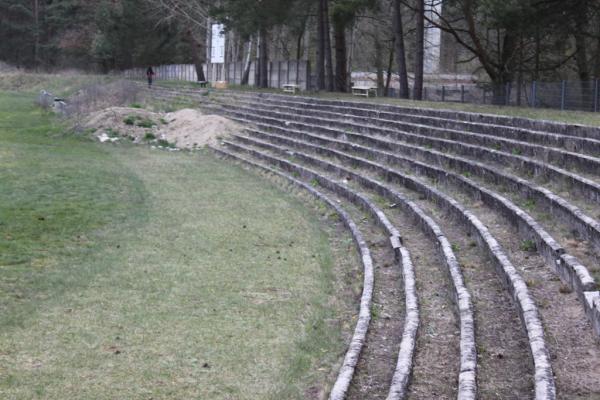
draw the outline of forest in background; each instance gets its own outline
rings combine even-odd
[[[442,30],[441,73],[467,73],[496,84],[524,80],[543,80],[576,79],[587,81],[600,76],[600,0],[218,0],[97,0],[0,0],[0,61],[35,70],[77,69],[105,72],[152,64],[191,63],[199,65],[207,60],[207,33],[212,22],[223,22],[227,32],[226,61],[258,60],[259,84],[265,87],[267,60],[306,59],[311,61],[318,89],[346,91],[350,83],[349,72],[356,70],[377,72],[378,80],[389,80],[392,71],[399,76],[400,96],[419,98],[422,90],[424,54],[427,27],[434,26]]]

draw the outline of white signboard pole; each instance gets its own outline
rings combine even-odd
[[[222,24],[212,24],[211,47],[211,63],[219,64],[224,63],[225,59],[225,36],[223,32],[224,28]]]

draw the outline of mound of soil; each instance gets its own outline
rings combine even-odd
[[[203,146],[207,144],[214,144],[219,137],[227,137],[233,133],[238,132],[242,129],[240,125],[224,117],[216,115],[205,115],[197,110],[188,109],[184,109],[172,113],[166,114],[164,118],[167,128],[164,133],[166,139],[170,142],[175,142],[177,147],[190,148],[197,146]]]
[[[110,138],[112,142],[125,137],[137,143],[148,142],[155,143],[160,140],[169,142],[172,146],[189,149],[215,143],[220,138],[225,138],[233,133],[241,131],[242,127],[238,124],[226,118],[216,115],[206,115],[197,110],[185,109],[165,114],[152,112],[144,109],[121,107],[112,107],[93,113],[87,117],[83,124],[85,129],[93,129],[97,138],[103,142]]]

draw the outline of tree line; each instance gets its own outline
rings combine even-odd
[[[472,73],[502,89],[506,83],[533,80],[578,79],[586,82],[600,76],[600,0],[216,0],[100,0],[92,2],[81,0],[0,0],[0,59],[23,67],[46,69],[70,67],[106,71],[150,64],[173,63],[195,63],[199,78],[203,80],[201,64],[206,62],[211,23],[223,23],[227,37],[226,60],[246,63],[256,60],[259,86],[268,86],[267,71],[269,60],[292,59],[310,59],[318,90],[348,91],[353,70],[376,71],[378,84],[386,90],[393,75],[398,81],[400,97],[420,99],[423,92],[425,49],[428,45],[426,34],[433,26],[441,31],[442,57],[449,72]]]

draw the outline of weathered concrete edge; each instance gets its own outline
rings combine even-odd
[[[457,312],[460,322],[460,369],[458,378],[459,384],[459,390],[457,396],[458,400],[470,400],[475,398],[477,390],[476,379],[476,373],[477,361],[473,309],[469,292],[466,288],[460,267],[449,242],[438,225],[413,202],[396,192],[370,179],[343,168],[313,158],[306,155],[301,156],[309,163],[315,164],[320,162],[327,169],[353,176],[360,184],[385,196],[393,201],[397,201],[418,220],[420,224],[430,236],[436,239],[440,247],[450,280],[453,284],[453,300],[457,307]],[[267,158],[283,164],[293,165],[287,161],[263,154],[256,151],[234,143],[228,145],[236,146],[247,151],[251,151],[254,156]],[[265,146],[277,150],[277,146],[262,142]],[[300,171],[308,169],[293,164],[295,168]],[[285,152],[285,149],[279,148],[278,152]],[[313,171],[315,177],[321,176]],[[238,140],[243,138],[237,135]]]
[[[600,137],[600,129],[596,127],[579,124],[573,124],[544,120],[539,120],[520,117],[514,117],[482,113],[478,113],[444,109],[438,109],[422,107],[410,107],[390,104],[370,103],[355,101],[331,100],[300,96],[294,96],[310,102],[325,104],[331,104],[349,107],[358,104],[366,108],[377,109],[384,109],[393,112],[398,112],[417,113],[421,115],[433,116],[451,118],[458,120],[474,122],[484,122],[499,125],[516,126],[528,129],[542,130],[557,133],[566,133],[582,137],[587,137],[596,138]],[[267,93],[260,93],[259,96],[269,96],[292,97],[287,95]]]
[[[388,136],[402,136],[403,140],[413,143],[430,145],[442,149],[447,145],[459,153],[464,154],[468,151],[474,155],[509,165],[519,165],[534,171],[538,175],[540,174],[545,175],[550,179],[561,179],[573,186],[589,199],[595,202],[600,202],[600,185],[589,179],[558,167],[521,155],[515,155],[501,151],[492,149],[488,149],[482,146],[459,142],[452,141],[447,139],[427,137],[416,133],[394,131],[387,128],[377,127],[370,127],[366,130],[372,130]],[[582,160],[586,158],[585,155],[575,156]],[[322,131],[330,128],[319,126]],[[303,124],[299,122],[294,122],[297,124]],[[592,166],[594,172],[596,168]]]
[[[459,154],[468,154],[508,165],[531,169],[537,175],[545,175],[550,179],[560,179],[571,185],[592,201],[600,203],[600,185],[587,178],[537,160],[475,145],[445,139],[433,138],[422,135],[383,128],[371,127],[370,130],[382,135],[413,143],[429,145],[440,149],[451,148]],[[356,133],[343,131],[338,128],[297,121],[297,117],[285,114],[282,118],[295,120],[292,122],[286,121],[286,126],[303,127],[323,133],[337,136],[342,135],[357,135]],[[261,120],[278,125],[283,125],[282,120],[271,116],[261,115],[269,112],[263,112],[259,115],[253,115],[254,119]],[[230,114],[251,115],[246,112],[230,110],[225,111]],[[235,107],[239,110],[250,109],[242,107]],[[217,106],[208,106],[207,108],[217,109]],[[306,116],[301,119],[311,119]]]
[[[429,135],[437,138],[482,146],[492,147],[501,142],[510,149],[517,149],[525,155],[532,157],[540,156],[545,161],[563,165],[575,166],[584,171],[590,173],[597,173],[600,167],[600,159],[589,155],[573,152],[566,149],[545,146],[502,137],[473,132],[465,132],[458,130],[402,121],[390,121],[377,118],[372,119],[381,122],[378,126],[372,125],[359,124],[353,121],[341,121],[319,115],[324,113],[313,110],[303,110],[299,108],[279,104],[275,106],[262,106],[253,102],[243,101],[244,107],[262,107],[261,111],[268,113],[292,116],[284,110],[295,112],[310,123],[313,118],[319,119],[321,125],[335,126],[341,124],[349,126],[356,130],[395,129],[419,135]],[[281,113],[275,109],[282,109]]]
[[[366,109],[384,109],[389,112],[415,114],[475,123],[481,123],[492,124],[500,126],[516,126],[523,129],[537,130],[546,132],[570,135],[578,137],[600,139],[600,128],[594,126],[556,121],[526,118],[527,117],[514,117],[503,115],[462,111],[446,109],[439,109],[423,107],[414,107],[381,103],[369,103],[355,99],[351,101],[331,99],[322,99],[298,95],[293,96],[282,94],[273,93],[255,92],[256,97],[268,97],[294,99],[298,99],[308,103],[328,105],[334,105],[344,107],[353,107],[360,106]],[[232,90],[223,92],[236,93],[240,93]],[[178,89],[181,91],[186,91],[190,89]],[[175,90],[170,88],[164,88],[168,89]]]
[[[417,335],[420,323],[418,299],[417,294],[414,268],[408,251],[404,246],[398,247],[401,260],[402,270],[404,280],[405,302],[405,325],[399,349],[397,362],[388,393],[387,400],[401,400],[406,398],[411,377],[413,366],[416,345]]]
[[[403,143],[391,142],[386,142],[384,147],[395,147],[412,151],[417,151],[422,155],[431,160],[437,162],[440,157],[453,165],[460,164],[461,168],[465,169],[469,172],[484,177],[486,172],[495,177],[495,180],[511,186],[516,186],[520,191],[524,191],[529,196],[541,201],[548,203],[550,211],[553,213],[559,211],[559,216],[570,224],[574,225],[580,234],[588,240],[590,240],[594,246],[600,249],[600,223],[585,214],[578,208],[544,188],[533,186],[523,179],[498,172],[479,163],[456,156],[448,155],[438,151],[426,149],[413,145]],[[372,139],[371,142],[375,142],[379,143],[382,140],[364,137],[365,140]],[[346,133],[347,136],[362,136],[356,134]]]
[[[477,217],[467,210],[465,210],[454,200],[442,193],[409,177],[390,170],[383,166],[379,166],[384,170],[387,170],[389,176],[395,175],[399,177],[405,182],[411,182],[410,187],[420,188],[422,192],[430,198],[435,199],[451,211],[468,226],[472,227],[474,231],[485,244],[491,258],[495,263],[496,269],[517,304],[520,316],[529,339],[531,353],[535,369],[535,381],[536,399],[555,399],[556,393],[554,379],[545,342],[541,320],[537,309],[522,278],[510,261],[499,244]],[[370,181],[375,185],[383,188],[393,194],[392,190],[342,167],[336,167],[358,180]],[[396,200],[404,196],[399,195]],[[307,159],[312,158],[305,155]]]
[[[586,267],[582,265],[575,257],[565,253],[564,249],[528,214],[506,198],[485,188],[480,187],[473,181],[469,179],[414,160],[383,151],[356,145],[351,148],[355,150],[360,149],[374,156],[385,156],[387,161],[394,158],[401,162],[408,163],[420,173],[426,171],[436,179],[454,181],[454,184],[472,192],[490,206],[499,208],[510,222],[519,229],[534,237],[541,254],[566,284],[576,291],[581,300],[585,304],[584,292],[596,290],[596,283]],[[358,158],[352,155],[316,145],[281,136],[252,129],[247,129],[248,133],[292,146],[302,148],[309,148],[317,152],[326,152],[339,158],[343,158],[351,162],[359,161],[368,165],[371,161]],[[290,130],[285,130],[301,136],[310,143],[312,135]],[[322,141],[326,141],[335,146],[337,141],[341,146],[345,143],[336,140],[319,138]]]
[[[492,136],[500,136],[531,143],[546,144],[556,147],[564,147],[575,151],[582,149],[597,151],[600,147],[600,139],[576,136],[571,136],[567,134],[536,130],[508,125],[501,125],[442,117],[422,115],[414,113],[401,113],[356,107],[308,103],[294,97],[280,98],[271,98],[264,96],[261,98],[264,102],[279,105],[284,104],[311,110],[318,109],[320,114],[342,114],[366,120],[372,118],[392,122],[400,119],[418,124],[426,120],[429,125],[436,127],[467,131]],[[233,92],[221,95],[238,98],[257,99],[255,94]],[[222,93],[216,92],[219,96]],[[195,95],[199,93],[189,93]],[[598,133],[600,138],[600,129]]]

